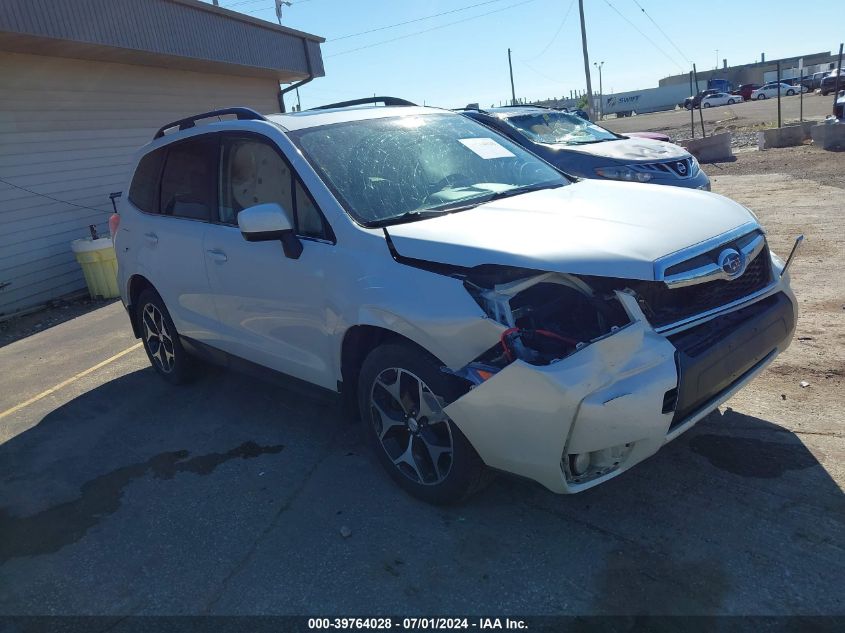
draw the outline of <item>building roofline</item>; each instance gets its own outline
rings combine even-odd
[[[269,21],[257,18],[229,9],[198,0],[165,0],[169,2],[184,5],[211,13],[215,13],[229,18],[234,19],[274,31],[303,38],[312,41],[319,43],[325,43],[325,38],[306,32],[275,24]]]

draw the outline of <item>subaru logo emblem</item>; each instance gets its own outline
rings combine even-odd
[[[681,176],[685,175],[687,171],[687,167],[685,163],[681,161],[676,164],[676,166],[678,171]]]
[[[743,266],[743,260],[740,254],[736,250],[729,248],[721,252],[718,258],[718,265],[728,276],[732,278],[741,274]]]

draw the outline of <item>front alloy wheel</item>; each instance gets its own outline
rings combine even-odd
[[[465,436],[444,411],[445,406],[466,392],[468,385],[441,370],[443,364],[420,348],[405,342],[383,344],[371,352],[363,363],[358,380],[358,401],[365,434],[380,463],[397,484],[411,494],[430,503],[447,504],[461,501],[488,483],[491,477],[483,462]]]
[[[453,445],[449,421],[442,409],[443,403],[420,378],[411,372],[397,367],[391,367],[382,371],[373,383],[370,394],[371,421],[382,448],[399,471],[413,482],[424,485],[434,485],[442,482],[448,475],[452,465]]]

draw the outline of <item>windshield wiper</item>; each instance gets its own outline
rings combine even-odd
[[[430,218],[446,214],[452,212],[452,209],[443,209],[430,208],[426,209],[419,209],[405,212],[401,214],[378,220],[368,222],[366,226],[370,228],[378,228],[391,225],[416,221]]]
[[[492,193],[466,200],[449,203],[456,206],[446,206],[442,205],[432,208],[442,210],[450,213],[462,211],[477,207],[488,202],[515,196],[539,190],[557,188],[562,186],[567,183],[557,182],[546,182],[507,189],[502,191]]]

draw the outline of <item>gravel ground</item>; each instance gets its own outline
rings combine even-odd
[[[711,177],[725,175],[785,174],[792,178],[809,181],[808,197],[812,198],[821,194],[816,184],[845,189],[845,153],[828,152],[811,144],[796,147],[764,150],[744,151],[738,154],[735,161],[709,164],[705,166],[705,170]]]

